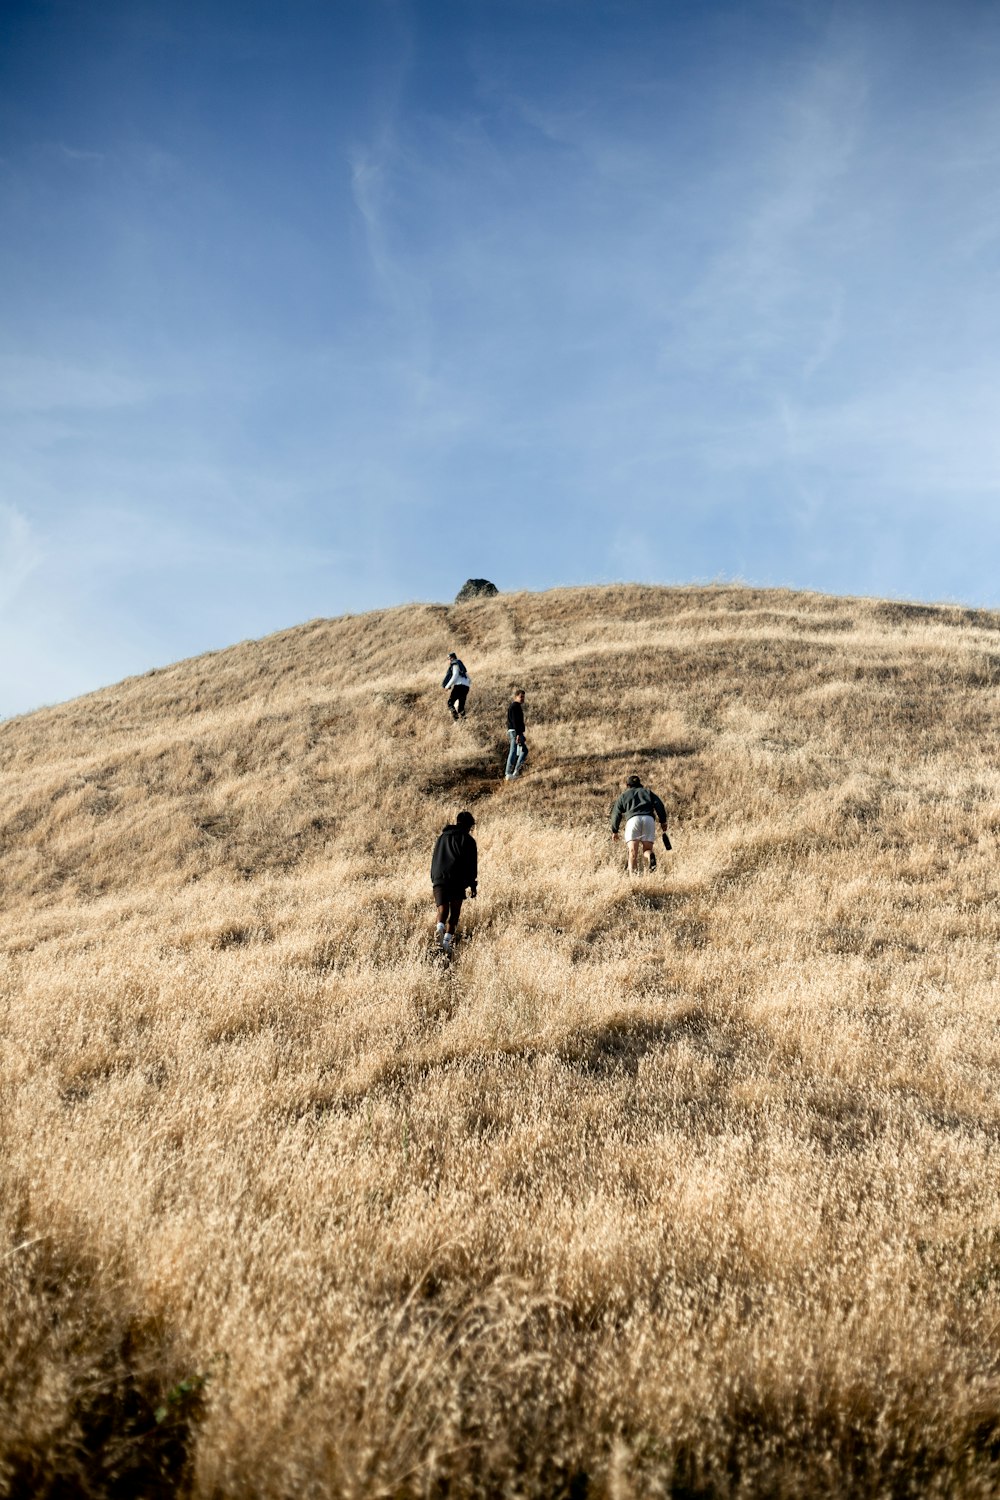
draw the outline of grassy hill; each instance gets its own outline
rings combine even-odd
[[[560,590],[315,622],[0,725],[0,1142],[0,1494],[315,1496],[996,1494],[1000,1480],[1000,1016],[997,993],[1000,615],[746,588]],[[466,906],[461,950],[447,971],[432,956],[428,861],[437,831],[463,805],[478,817],[480,897]],[[629,770],[640,770],[668,804],[674,851],[653,878],[627,881],[606,811]],[[501,780],[505,702],[516,685],[526,687],[531,762],[522,782]],[[467,724],[451,724],[438,684],[452,646],[474,677]]]

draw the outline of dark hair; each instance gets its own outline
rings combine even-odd
[[[449,651],[449,659],[457,660],[457,654],[453,651]]]
[[[458,813],[455,819],[455,823],[458,828],[464,830],[468,830],[475,826],[475,820],[473,816],[470,812],[463,810]]]
[[[515,689],[513,693],[513,697],[516,698],[522,696],[526,696],[524,688],[519,687]]]
[[[630,787],[640,787],[643,785],[641,777],[637,774],[633,773],[628,776],[626,785]]]

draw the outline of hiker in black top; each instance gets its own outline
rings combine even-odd
[[[525,734],[525,724],[523,707],[525,700],[525,693],[523,689],[517,689],[509,705],[507,715],[507,728],[509,747],[504,779],[514,779],[519,775],[528,752]]]
[[[464,665],[454,652],[450,652],[448,666],[442,685],[443,689],[451,689],[447,705],[455,721],[465,718],[465,704],[471,682]]]
[[[633,773],[627,779],[624,790],[620,793],[611,810],[611,830],[614,841],[618,842],[621,823],[625,821],[624,833],[628,852],[628,868],[630,875],[638,874],[641,856],[647,860],[650,873],[657,867],[654,850],[655,822],[659,822],[665,847],[668,851],[671,847],[667,832],[667,816],[663,802],[651,789],[644,787],[639,776]]]
[[[445,952],[451,952],[467,888],[472,899],[477,895],[478,850],[471,832],[476,823],[471,813],[462,810],[456,817],[454,824],[446,825],[436,841],[431,864],[431,880],[437,913],[436,936]]]

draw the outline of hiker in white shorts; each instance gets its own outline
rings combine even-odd
[[[647,861],[650,872],[657,868],[654,850],[656,822],[660,824],[665,847],[669,850],[671,846],[667,833],[667,817],[664,805],[656,794],[644,786],[640,777],[633,773],[628,777],[624,789],[611,808],[611,828],[613,839],[617,842],[620,837],[619,829],[624,820],[624,836],[628,852],[628,870],[630,875],[638,875],[642,860]]]

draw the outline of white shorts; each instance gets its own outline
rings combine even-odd
[[[655,843],[655,818],[651,815],[646,814],[630,817],[625,824],[624,837],[627,843],[639,841]]]

